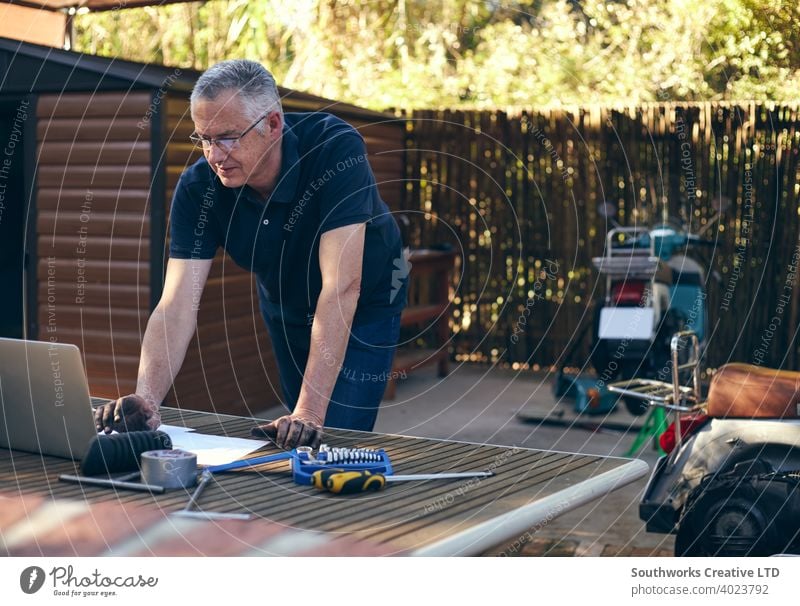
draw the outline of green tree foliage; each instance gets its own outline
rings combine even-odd
[[[425,108],[446,107],[483,108],[677,100],[748,99],[798,100],[800,89],[800,6],[796,0],[650,0],[600,1],[533,0],[514,2],[445,0],[215,0],[191,3],[81,15],[76,20],[75,47],[82,52],[202,69],[224,58],[245,57],[261,61],[270,68],[283,86],[378,109],[390,107]]]

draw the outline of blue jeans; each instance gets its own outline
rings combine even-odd
[[[387,382],[391,375],[392,364],[400,330],[400,313],[389,318],[352,327],[343,364],[333,390],[326,415],[324,425],[328,427],[368,431],[373,429]],[[287,408],[292,411],[297,403],[309,354],[311,334],[311,326],[301,318],[290,318],[274,309],[266,309],[262,304],[262,312],[268,328],[279,369],[281,385]],[[322,352],[324,362],[326,353]]]

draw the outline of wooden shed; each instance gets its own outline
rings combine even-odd
[[[189,92],[200,72],[84,55],[0,38],[0,63],[4,77],[0,86],[0,213],[0,277],[15,296],[3,296],[1,335],[75,343],[82,349],[92,394],[112,397],[131,392],[135,386],[141,340],[149,315],[160,297],[166,260],[167,224],[172,191],[183,169],[198,157],[188,138],[193,128],[189,113]],[[240,413],[262,410],[280,401],[276,366],[259,311],[252,278],[221,253],[217,256],[200,308],[198,330],[168,401],[185,408]],[[405,146],[405,124],[390,116],[282,88],[285,111],[329,111],[347,120],[363,133],[382,196],[392,209],[402,207]]]

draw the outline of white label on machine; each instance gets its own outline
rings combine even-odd
[[[627,340],[644,339],[648,340],[652,338],[655,320],[653,307],[606,307],[601,309],[598,336],[602,339],[623,339]]]

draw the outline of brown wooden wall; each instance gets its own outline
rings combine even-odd
[[[149,93],[40,95],[37,105],[37,155],[36,226],[38,339],[74,343],[81,347],[93,395],[108,396],[131,392],[135,386],[140,340],[150,308],[150,224],[149,217],[150,149],[150,125],[139,126],[151,100]]]

